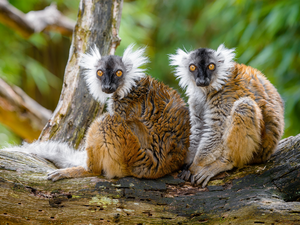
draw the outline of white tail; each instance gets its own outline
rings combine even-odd
[[[65,143],[51,141],[43,142],[37,142],[39,141],[30,144],[26,143],[20,146],[14,146],[5,148],[2,150],[11,151],[16,151],[28,153],[35,154],[52,162],[59,168],[67,168],[71,167],[82,166],[86,169],[86,163],[87,155],[85,150],[76,150],[72,148]]]

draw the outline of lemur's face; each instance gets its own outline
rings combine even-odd
[[[190,74],[194,80],[197,86],[203,87],[208,86],[209,86],[211,82],[215,72],[217,66],[215,65],[219,62],[215,59],[215,53],[211,49],[201,48],[190,53],[189,59],[189,63],[186,65],[188,68]]]
[[[177,50],[176,54],[170,56],[170,64],[175,67],[175,76],[180,79],[179,84],[182,88],[186,88],[187,95],[192,96],[194,93],[195,88],[201,90],[207,90],[211,89],[220,90],[225,83],[234,66],[234,60],[233,60],[235,56],[234,49],[227,49],[222,43],[217,50],[210,49],[204,48],[200,48],[190,52],[187,52],[180,49]]]
[[[136,82],[145,76],[145,69],[138,68],[148,62],[148,58],[144,56],[145,48],[141,48],[133,52],[133,45],[130,45],[126,48],[122,57],[114,55],[104,56],[102,57],[98,48],[94,44],[91,48],[88,53],[81,54],[81,59],[79,64],[82,69],[83,74],[90,93],[96,100],[102,103],[105,103],[107,99],[115,95],[120,99],[124,98],[131,90],[136,84]]]
[[[96,72],[95,76],[100,80],[101,86],[102,91],[108,94],[115,92],[118,88],[124,84],[124,78],[126,71],[126,69],[121,57],[117,56],[103,56],[99,62],[96,66]]]

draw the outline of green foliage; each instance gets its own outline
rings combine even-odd
[[[1,124],[0,125],[0,148],[9,146],[10,145],[14,145],[19,144],[21,143],[21,139],[18,136],[11,132],[11,131]]]
[[[150,57],[149,74],[178,89],[178,85],[172,74],[172,67],[170,69],[167,55],[175,52],[177,48],[185,48],[190,50],[202,47],[216,48],[222,43],[231,48],[236,48],[237,62],[249,65],[262,71],[278,90],[285,102],[285,136],[300,134],[300,81],[299,77],[300,63],[300,1],[296,0],[259,1],[233,0],[225,1],[221,0],[211,1],[151,0],[153,1],[130,1],[124,3],[120,32],[120,37],[123,39],[117,53],[121,54],[123,50],[129,43],[134,42],[139,46],[147,45]],[[148,19],[143,24],[141,15]]]
[[[37,33],[32,35],[29,39],[25,40],[12,29],[0,23],[0,77],[9,83],[19,86],[29,94],[33,98],[39,101],[39,103],[52,110],[55,108],[62,85],[62,81],[63,73],[68,54],[69,47],[64,48],[60,48],[63,52],[58,56],[53,56],[52,52],[48,52],[48,50],[60,45],[64,44],[66,38],[62,37],[59,33],[47,32],[49,33]],[[28,0],[24,1],[16,0],[10,0],[9,2],[18,9],[24,13],[34,10],[41,10],[52,3],[56,3],[59,10],[65,15],[75,20],[76,20],[79,2],[79,0],[70,0],[66,1],[60,0],[53,1],[49,0]],[[0,147],[7,142],[10,143],[19,143],[20,139],[4,127],[0,125]],[[56,69],[57,65],[53,62],[53,58],[60,59],[61,55],[65,58],[62,63],[64,64],[60,70],[63,71],[59,74],[57,73],[58,69]],[[54,96],[57,99],[53,100]]]

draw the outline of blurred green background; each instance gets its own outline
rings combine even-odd
[[[163,0],[140,1],[124,1],[120,31],[119,36],[123,39],[115,54],[122,55],[123,50],[131,43],[135,43],[139,46],[147,46],[147,52],[151,61],[148,71],[150,75],[182,92],[179,88],[168,62],[168,54],[175,53],[176,48],[185,48],[189,50],[201,47],[217,48],[222,42],[229,48],[236,48],[236,58],[237,62],[246,64],[261,70],[274,85],[282,96],[285,102],[285,132],[284,137],[300,133],[300,9],[300,0],[275,0],[271,1],[255,0],[251,1],[243,0],[221,0],[211,1],[175,0],[171,1]],[[7,27],[0,23],[0,77],[9,83],[17,85],[23,89],[26,93],[48,109],[54,110],[59,98],[64,71],[67,60],[70,43],[70,39],[53,32],[35,34],[26,40]],[[58,9],[65,15],[75,20],[78,10],[79,0],[9,0],[10,3],[20,10],[26,13],[32,10],[41,10],[51,3],[56,2]],[[6,143],[20,143],[21,139],[0,124],[0,146]]]

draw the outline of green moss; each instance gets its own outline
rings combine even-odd
[[[109,205],[115,205],[119,203],[119,200],[117,199],[112,199],[105,196],[95,195],[97,196],[93,197],[92,198],[89,202],[89,204],[94,204],[96,203],[98,205],[102,205],[100,206],[107,207]]]
[[[10,196],[14,198],[19,198],[19,195],[18,195],[14,193],[9,193]],[[13,190],[15,191],[14,188]]]
[[[52,139],[52,138],[56,133],[59,129],[59,127],[57,123],[55,123],[52,127],[50,132],[49,139],[49,140]]]
[[[82,198],[82,196],[76,195],[72,195],[72,198],[76,199],[77,198]]]

